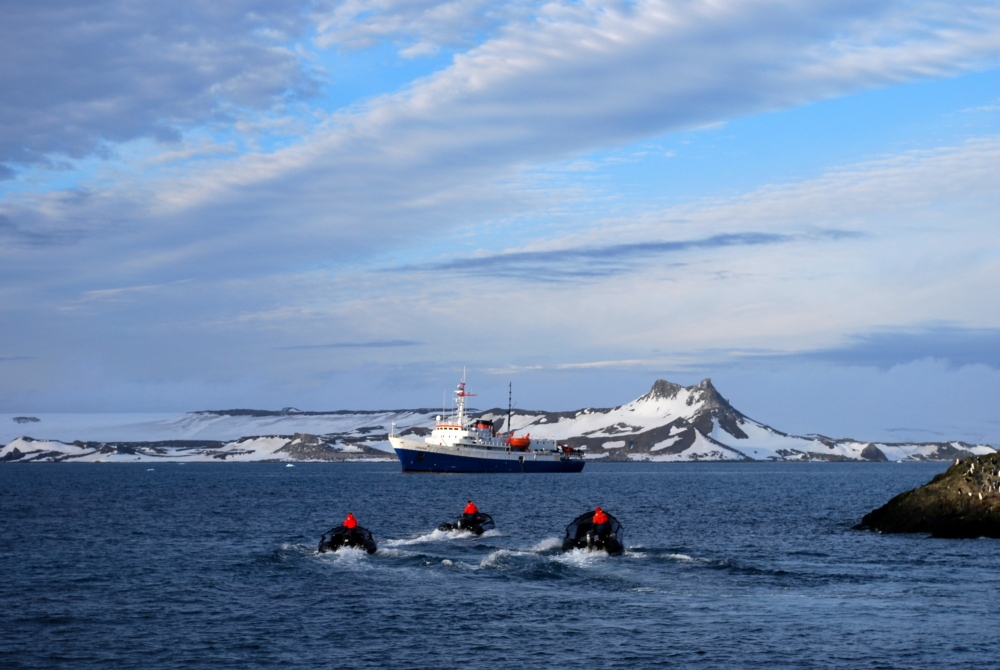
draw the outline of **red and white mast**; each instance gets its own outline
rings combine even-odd
[[[460,427],[464,429],[465,425],[465,398],[469,397],[473,397],[477,394],[466,393],[466,370],[463,366],[463,377],[455,392],[455,396],[457,397],[458,409],[458,423]]]

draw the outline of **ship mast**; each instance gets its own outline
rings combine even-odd
[[[466,370],[463,366],[463,375],[462,380],[456,389],[455,394],[458,400],[458,414],[457,418],[459,427],[464,429],[465,425],[465,398],[475,396],[475,394],[466,393],[465,387],[466,383]]]
[[[512,405],[512,382],[509,382],[508,414],[507,421],[507,430],[508,436],[512,435],[511,425]]]

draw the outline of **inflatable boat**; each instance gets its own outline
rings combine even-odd
[[[370,554],[376,553],[377,547],[370,530],[359,526],[350,528],[340,525],[323,534],[318,547],[319,553],[334,552],[345,547],[363,548]]]
[[[445,531],[465,531],[473,533],[476,535],[481,535],[487,530],[494,528],[494,521],[491,515],[479,512],[475,514],[471,520],[466,519],[465,515],[461,515],[451,522],[443,522],[438,526],[438,530]]]
[[[589,511],[573,520],[566,528],[566,534],[562,544],[562,551],[570,551],[574,549],[584,549],[594,551],[605,551],[609,554],[614,555],[623,553],[624,549],[622,542],[623,529],[618,520],[612,515],[605,513],[608,519],[604,526],[604,531],[600,533],[595,532],[593,521],[594,511]]]

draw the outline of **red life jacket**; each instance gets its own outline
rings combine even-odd
[[[478,514],[478,509],[474,503],[470,501],[466,506],[464,510],[464,514]]]
[[[357,521],[352,513],[348,513],[348,514],[343,523],[346,528],[351,529],[357,527]]]
[[[603,511],[598,508],[595,512],[593,518],[593,524],[597,525],[605,523],[608,521],[608,517]]]

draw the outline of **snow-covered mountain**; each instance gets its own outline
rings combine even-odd
[[[280,411],[236,410],[195,412],[177,416],[146,416],[137,420],[126,415],[82,418],[78,415],[39,415],[39,421],[28,421],[26,417],[0,416],[0,423],[16,422],[16,431],[29,430],[44,440],[17,436],[0,449],[0,461],[242,461],[363,460],[392,458],[387,436],[393,425],[399,434],[428,435],[440,410],[302,412],[289,408]],[[555,439],[584,450],[586,458],[614,461],[780,460],[841,460],[864,461],[903,460],[943,460],[994,452],[993,447],[955,442],[913,443],[882,443],[787,434],[747,417],[730,405],[707,379],[688,388],[659,379],[648,393],[625,405],[607,409],[589,408],[571,412],[514,411],[509,422],[518,434]],[[473,413],[492,420],[502,430],[506,430],[507,410],[494,409]]]
[[[651,390],[631,403],[609,409],[587,409],[566,413],[518,412],[510,421],[516,430],[545,438],[554,438],[586,450],[587,457],[611,460],[665,461],[728,460],[841,460],[864,461],[905,460],[942,460],[994,452],[989,445],[971,445],[961,442],[907,443],[876,443],[851,439],[833,439],[818,435],[802,436],[791,435],[749,418],[734,408],[718,392],[708,378],[696,385],[685,387],[662,380],[656,381]]]

